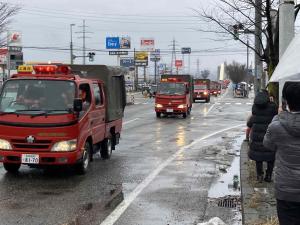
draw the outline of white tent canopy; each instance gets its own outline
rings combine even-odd
[[[269,82],[283,82],[289,80],[291,81],[296,80],[300,80],[300,35],[296,35],[286,50],[275,70]]]

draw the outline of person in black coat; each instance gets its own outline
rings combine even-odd
[[[274,151],[269,150],[263,146],[263,140],[269,124],[272,122],[274,116],[277,115],[278,111],[277,105],[273,102],[271,102],[267,91],[262,91],[257,94],[254,100],[254,104],[252,108],[252,115],[248,121],[247,124],[248,127],[251,128],[250,135],[250,139],[249,144],[250,150],[248,153],[249,158],[256,161],[257,180],[262,183],[264,174],[263,169],[263,162],[267,162],[267,167],[266,174],[264,180],[267,182],[271,182],[272,175],[274,164],[275,159],[275,155]]]

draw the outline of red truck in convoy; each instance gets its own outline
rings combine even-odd
[[[44,168],[55,165],[72,165],[78,173],[82,174],[86,173],[93,158],[93,154],[99,151],[103,159],[109,159],[119,141],[122,125],[122,119],[126,101],[126,97],[124,77],[125,70],[121,68],[98,65],[81,65],[45,64],[47,65],[20,66],[18,73],[4,83],[0,96],[0,160],[8,172],[17,172],[21,164],[25,164],[31,167]]]
[[[210,86],[210,94],[216,96],[216,97],[221,94],[221,84],[219,82],[215,81],[211,81]]]
[[[193,95],[193,79],[191,75],[162,75],[160,83],[157,89],[156,97],[155,102],[155,107],[156,115],[158,118],[163,114],[169,115],[174,114],[181,114],[185,119],[189,115],[192,109]]]
[[[195,102],[197,100],[205,100],[206,103],[210,102],[210,80],[208,79],[194,79],[194,90],[193,101]]]

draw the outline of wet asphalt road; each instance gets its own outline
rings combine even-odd
[[[0,225],[28,224],[32,225],[77,224],[111,224],[124,225],[153,224],[157,225],[178,224],[194,224],[202,220],[205,216],[208,191],[214,178],[216,166],[212,160],[204,160],[199,149],[207,140],[212,141],[231,129],[229,128],[242,130],[243,127],[233,128],[243,124],[250,112],[252,99],[235,99],[231,97],[231,93],[227,92],[226,96],[213,98],[211,104],[198,103],[194,104],[191,116],[186,119],[178,117],[168,117],[157,119],[155,116],[153,100],[145,99],[136,94],[135,104],[126,108],[122,138],[111,159],[106,161],[96,158],[92,164],[89,173],[84,176],[75,175],[72,170],[64,171],[53,171],[49,174],[45,174],[42,170],[33,169],[23,166],[18,175],[10,175],[5,173],[4,169],[0,165]]]

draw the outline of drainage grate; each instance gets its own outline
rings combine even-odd
[[[219,200],[218,201],[217,205],[219,206],[217,207],[230,208],[237,208],[240,204],[240,198],[238,197],[227,197],[223,198]]]

